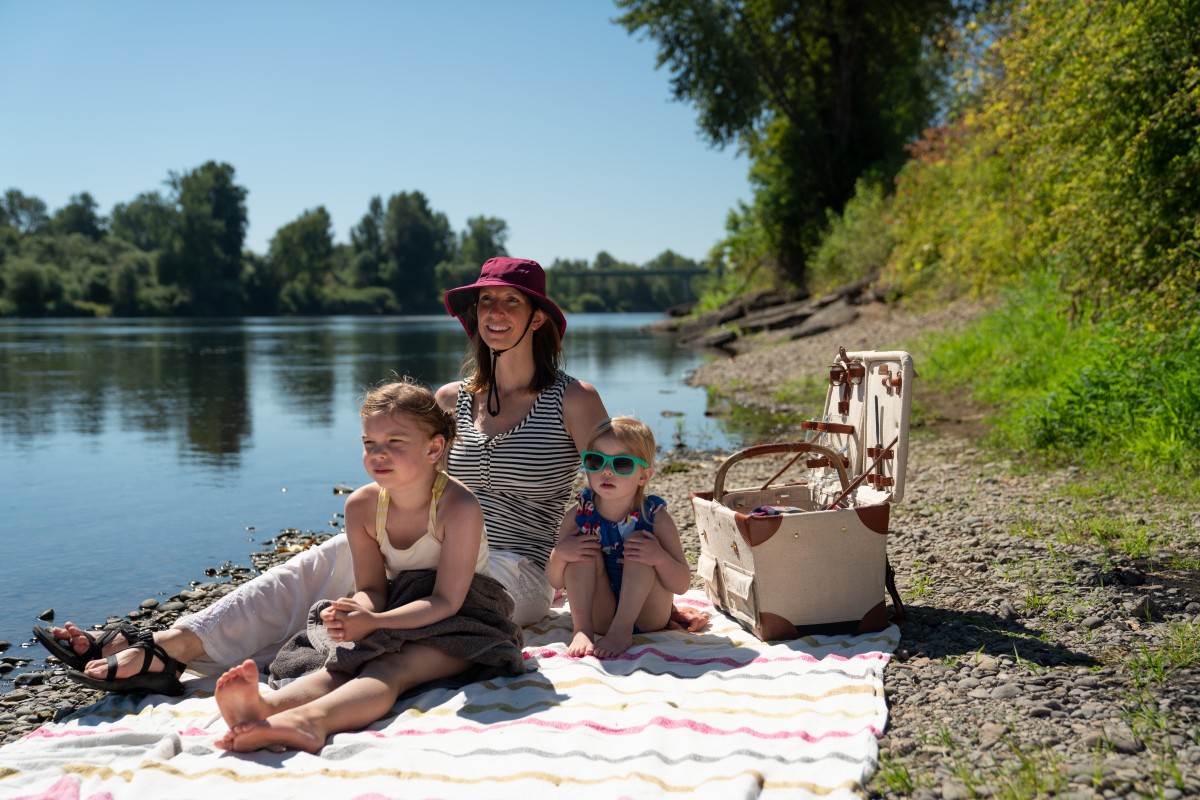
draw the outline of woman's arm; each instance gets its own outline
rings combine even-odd
[[[574,441],[578,452],[583,452],[586,448],[587,439],[595,426],[608,417],[603,401],[593,385],[577,380],[567,384],[564,392],[563,407],[564,426]]]
[[[439,387],[435,394],[435,398],[439,406],[446,412],[452,415],[456,414],[456,406],[458,393],[460,382],[452,382]]]

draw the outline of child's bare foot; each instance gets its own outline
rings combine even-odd
[[[618,631],[610,628],[608,632],[595,642],[594,655],[599,658],[610,658],[615,657],[627,651],[632,645],[632,631]]]
[[[262,698],[259,690],[257,665],[253,660],[247,659],[241,665],[231,668],[218,678],[215,691],[215,697],[223,718],[231,730],[244,723],[259,721],[270,715],[271,709]],[[236,741],[231,741],[234,747],[221,749],[241,749],[236,747]]]
[[[575,657],[582,657],[594,654],[594,647],[592,639],[592,635],[582,632],[576,632],[568,648],[568,655]]]
[[[243,723],[233,727],[227,736],[232,737],[231,746],[221,748],[241,752],[267,749],[277,752],[286,749],[294,749],[316,754],[325,745],[326,733],[302,714],[294,711],[282,712],[267,719]]]

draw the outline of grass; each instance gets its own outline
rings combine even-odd
[[[1144,476],[1173,495],[1196,485],[1200,455],[1200,374],[1189,365],[1193,354],[1200,350],[1200,325],[1194,323],[1163,334],[1131,319],[1071,320],[1064,310],[1071,302],[1050,278],[1034,276],[1026,287],[1010,290],[1003,302],[960,332],[929,334],[909,348],[921,354],[921,371],[927,387],[944,395],[968,390],[975,401],[995,411],[992,443],[1002,449],[1057,464],[1073,464],[1103,472],[1122,466],[1135,482]]]

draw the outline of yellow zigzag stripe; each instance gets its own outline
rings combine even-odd
[[[663,791],[678,793],[692,792],[715,781],[731,781],[750,776],[760,788],[799,788],[822,796],[844,788],[861,789],[859,782],[847,781],[834,785],[824,785],[801,781],[793,782],[767,781],[758,770],[744,770],[728,775],[708,776],[699,784],[670,784],[658,776],[642,772],[632,772],[592,779],[581,778],[538,771],[529,771],[500,775],[477,776],[472,778],[442,774],[380,768],[360,771],[324,769],[302,773],[293,769],[275,771],[269,774],[244,775],[225,768],[186,773],[161,762],[144,761],[134,770],[116,770],[106,767],[67,765],[62,768],[63,772],[100,780],[114,778],[129,783],[137,771],[154,770],[178,778],[195,781],[211,777],[221,777],[240,784],[251,784],[279,780],[306,780],[316,777],[349,780],[380,776],[391,777],[400,780],[426,780],[463,785],[475,785],[528,780],[538,780],[557,786],[570,785],[593,786],[620,781],[639,780],[656,786]]]

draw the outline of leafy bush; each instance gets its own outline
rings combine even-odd
[[[829,212],[828,225],[808,265],[807,276],[808,289],[813,294],[819,294],[843,284],[852,282],[880,272],[887,262],[894,243],[892,231],[888,223],[889,203],[885,197],[882,183],[876,179],[860,179],[856,184],[855,194],[847,203],[841,215]]]

